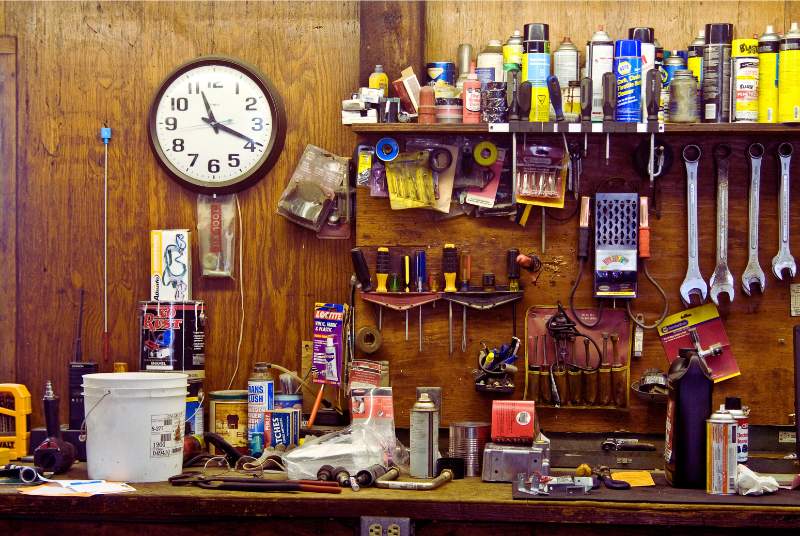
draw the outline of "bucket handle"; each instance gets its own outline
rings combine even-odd
[[[85,427],[88,417],[96,408],[105,397],[111,394],[111,389],[105,389],[103,395],[92,407],[86,414],[82,422],[80,428],[79,439],[82,443],[86,441],[86,431]]]

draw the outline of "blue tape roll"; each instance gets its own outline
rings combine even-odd
[[[376,145],[376,155],[380,161],[391,161],[398,157],[400,150],[399,145],[395,139],[388,137],[386,137],[379,140]]]

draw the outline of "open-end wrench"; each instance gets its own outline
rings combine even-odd
[[[778,253],[772,260],[773,273],[777,279],[783,280],[784,276],[784,272],[788,272],[790,278],[794,278],[796,274],[796,263],[790,252],[789,239],[789,233],[790,163],[793,147],[791,143],[785,142],[779,145],[778,150],[781,172],[780,201],[779,214],[780,219],[779,226],[779,249]]]
[[[681,297],[686,306],[691,305],[691,295],[699,295],[701,303],[705,301],[708,291],[707,285],[700,271],[698,257],[697,197],[697,175],[698,163],[702,153],[698,145],[688,145],[683,148],[683,153],[687,174],[688,244],[688,264],[686,276],[680,288]]]
[[[710,285],[710,295],[713,302],[719,306],[719,294],[727,294],[730,302],[734,300],[735,289],[733,276],[728,268],[728,189],[729,185],[728,176],[731,147],[726,144],[717,144],[714,148],[714,156],[717,178],[716,236],[717,245],[716,252],[716,264],[715,269],[709,281]]]
[[[766,284],[765,274],[760,266],[758,257],[759,245],[759,220],[760,182],[761,161],[765,151],[763,145],[759,143],[753,143],[748,148],[748,155],[750,159],[751,176],[750,183],[749,210],[748,257],[748,263],[742,275],[742,289],[747,296],[751,295],[751,288],[756,288],[760,294],[764,292]]]

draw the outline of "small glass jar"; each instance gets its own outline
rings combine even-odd
[[[676,123],[694,123],[699,121],[698,98],[698,84],[691,71],[687,70],[677,70],[674,75],[670,85],[669,118],[669,122]]]

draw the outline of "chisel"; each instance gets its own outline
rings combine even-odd
[[[410,256],[404,254],[403,259],[403,264],[402,268],[403,272],[403,278],[402,285],[403,283],[404,292],[409,293],[411,290],[412,277],[411,276],[411,263]],[[409,315],[409,311],[410,310],[406,309],[405,314],[405,340],[408,341],[409,337],[408,331]]]
[[[377,285],[376,292],[383,293],[387,293],[387,281],[391,266],[391,260],[388,247],[379,247],[377,251],[376,268],[376,277]],[[382,313],[383,307],[379,305],[378,326],[379,331],[382,330]]]
[[[427,278],[426,267],[426,254],[424,250],[419,250],[415,252],[415,268],[416,288],[416,292],[425,292],[425,282]],[[422,304],[419,307],[419,351],[422,352],[423,329],[422,316]]]
[[[456,277],[458,269],[458,253],[454,244],[445,244],[443,249],[442,270],[444,275],[445,285],[444,292],[449,293],[457,292],[456,285]],[[448,300],[449,308],[448,316],[449,328],[449,352],[451,356],[453,352],[453,330],[452,307],[452,301]]]

